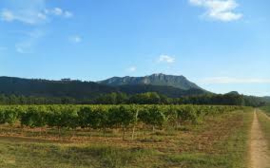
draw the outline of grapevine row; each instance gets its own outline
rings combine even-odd
[[[223,113],[242,109],[244,107],[234,106],[208,106],[180,105],[171,106],[161,105],[118,105],[120,106],[112,105],[83,105],[79,106],[71,105],[60,105],[38,106],[32,105],[34,106],[0,106],[0,124],[4,124],[7,123],[12,125],[18,121],[22,126],[35,127],[46,127],[44,126],[62,128],[78,128],[76,127],[97,129],[110,128],[117,128],[122,127],[126,128],[138,123],[141,123],[145,125],[162,128],[166,125],[176,126],[188,122],[196,123],[205,116],[211,115],[215,115]]]

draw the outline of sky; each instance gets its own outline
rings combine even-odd
[[[0,76],[8,76],[30,78],[57,79],[67,78],[94,81],[102,80],[114,76],[143,76],[155,73],[162,73],[176,75],[183,75],[200,86],[210,91],[218,93],[225,93],[231,91],[237,91],[244,94],[262,96],[270,95],[270,17],[270,0],[139,0],[0,0]]]

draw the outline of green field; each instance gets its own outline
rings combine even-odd
[[[266,111],[266,114],[270,116],[270,104],[269,106],[265,106],[260,109],[263,110],[265,113]]]
[[[143,168],[148,167],[198,167],[202,168],[231,167],[239,168],[248,166],[248,138],[253,116],[252,109],[240,107],[228,106],[1,106],[1,118],[2,122],[0,136],[0,167],[50,168],[97,167],[139,167]],[[106,122],[99,120],[90,120],[85,123],[80,122],[80,110],[100,109],[109,116],[115,116],[111,118],[107,117]],[[128,116],[128,113],[134,114],[135,119],[117,118],[114,113],[118,113],[119,109]],[[63,125],[50,125],[51,119],[49,114],[54,115],[54,121],[58,121]],[[93,116],[97,111],[93,112],[88,111],[87,114],[92,113],[92,119],[99,119]],[[84,127],[78,125],[74,126],[74,122],[83,124]],[[151,122],[146,119],[149,117],[156,122]],[[106,125],[92,124],[98,122]],[[72,114],[71,117],[66,114]],[[75,114],[71,109],[75,110]],[[151,113],[155,114],[153,117]]]
[[[261,110],[258,117],[261,125],[262,131],[263,129],[265,139],[268,141],[268,145],[270,148],[270,120],[269,113],[270,115],[270,110],[269,106],[262,109],[266,109],[262,112],[262,111]],[[270,156],[270,152],[269,150],[269,154]],[[262,113],[265,112],[267,113]],[[268,115],[265,115],[266,114]]]

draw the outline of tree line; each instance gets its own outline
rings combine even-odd
[[[85,97],[83,98],[77,99],[70,97],[44,97],[30,96],[12,95],[8,95],[0,94],[0,104],[5,105],[31,105],[37,104],[41,105],[52,104],[110,104],[114,105],[125,104],[163,104],[170,105],[168,104],[180,105],[184,104],[205,105],[231,105],[248,106],[252,106],[256,107],[265,105],[268,102],[261,98],[241,95],[239,94],[207,94],[195,96],[188,96],[177,98],[171,98],[155,92],[150,92],[138,94],[134,94],[130,95],[124,93],[118,92],[114,92],[107,94],[103,94],[95,98],[89,98]]]

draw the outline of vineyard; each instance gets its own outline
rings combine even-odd
[[[136,129],[139,126],[144,129],[152,129],[153,131],[156,129],[176,129],[183,124],[188,123],[196,124],[202,120],[207,116],[213,116],[234,111],[243,109],[243,107],[237,106],[214,106],[176,105],[172,106],[162,105],[53,105],[43,106],[32,105],[28,106],[0,106],[0,124],[7,124],[11,126],[18,125],[22,128],[26,127],[31,129],[38,128],[54,128],[58,130],[59,136],[61,136],[61,129],[68,129],[72,130],[81,129],[90,130],[121,129],[123,133],[123,139],[126,132],[132,130],[132,140]]]
[[[22,167],[26,168],[39,166],[40,167],[65,167],[69,168],[78,167],[82,168],[95,167],[179,167],[220,167],[238,167],[245,164],[246,150],[239,149],[246,149],[248,134],[252,117],[252,108],[239,106],[187,105],[19,105],[17,106],[0,106],[0,152],[4,154],[0,158],[0,167]],[[239,162],[242,158],[243,162]]]

